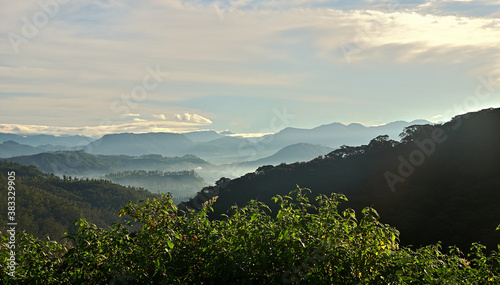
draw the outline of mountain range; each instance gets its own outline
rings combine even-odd
[[[184,133],[146,133],[138,134],[126,133],[105,135],[97,140],[82,136],[63,136],[41,135],[23,136],[12,134],[0,134],[0,157],[6,158],[15,156],[62,150],[83,150],[92,154],[115,155],[131,155],[158,154],[171,157],[192,154],[215,163],[225,163],[256,160],[272,155],[285,147],[295,144],[304,143],[320,145],[326,147],[338,147],[345,144],[349,145],[364,144],[377,135],[386,134],[392,137],[397,137],[404,127],[411,125],[429,123],[429,122],[421,120],[409,122],[399,121],[380,126],[368,127],[355,123],[347,125],[336,123],[321,126],[311,129],[286,128],[277,133],[258,138],[245,138],[236,136],[228,132],[218,133],[214,131],[200,131]]]
[[[417,125],[430,124],[430,122],[425,120],[415,120],[410,122],[398,121],[379,126],[373,126],[367,127],[357,123],[352,123],[347,125],[339,123],[334,123],[320,126],[312,129],[286,128],[275,134],[265,136],[263,141],[267,141],[270,146],[278,149],[288,145],[299,143],[305,143],[314,144],[337,148],[343,145],[358,145],[367,144],[373,138],[379,135],[387,135],[393,139],[397,139],[404,128],[413,125]]]
[[[94,140],[93,138],[78,135],[66,136],[58,136],[42,134],[32,135],[28,135],[24,136],[15,134],[4,133],[0,133],[0,143],[7,141],[13,141],[22,144],[36,147],[45,145],[62,146],[69,147],[85,145]]]
[[[345,194],[349,201],[342,204],[342,208],[350,207],[359,212],[366,207],[373,207],[379,212],[382,221],[396,227],[401,233],[402,245],[422,246],[442,241],[443,248],[454,245],[467,249],[472,242],[479,242],[494,250],[500,238],[500,232],[495,230],[500,221],[500,109],[487,109],[480,111],[457,116],[447,123],[432,125],[419,125],[405,129],[401,141],[396,141],[384,136],[377,136],[368,143],[360,146],[344,146],[316,159],[307,162],[261,167],[257,171],[248,173],[227,183],[210,197],[218,196],[213,206],[212,218],[219,219],[236,204],[241,206],[253,199],[267,203],[274,214],[279,210],[270,198],[277,195],[284,197],[298,186],[309,188],[312,192],[310,197],[335,193]],[[195,208],[207,200],[206,193],[200,191],[195,198],[183,203],[188,208]]]
[[[96,154],[126,154],[130,155],[159,154],[166,156],[178,156],[186,154],[193,154],[216,164],[257,160],[274,154],[281,149],[291,145],[303,143],[312,144],[328,147],[338,147],[345,144],[352,145],[365,144],[378,135],[386,134],[396,139],[404,128],[411,125],[430,123],[423,120],[409,122],[399,121],[380,126],[366,127],[360,124],[352,124],[346,125],[339,123],[335,123],[310,129],[287,128],[277,133],[258,138],[245,138],[234,136],[225,136],[212,131],[202,131],[183,134],[163,133],[129,134],[114,134],[106,135],[83,148],[89,153]]]
[[[5,158],[49,152],[83,150],[89,154],[104,155],[123,155],[138,156],[148,154],[157,154],[170,157],[182,156],[188,154],[196,155],[214,164],[224,164],[250,162],[248,165],[254,166],[267,161],[271,164],[291,161],[300,157],[289,157],[277,152],[289,146],[303,144],[301,152],[310,151],[312,145],[316,145],[316,147],[337,148],[342,145],[354,145],[365,144],[372,138],[378,135],[386,134],[393,138],[397,138],[400,132],[406,127],[412,125],[430,123],[422,119],[410,122],[398,121],[384,125],[368,127],[354,123],[347,125],[335,123],[320,126],[312,129],[286,128],[275,134],[268,135],[258,138],[245,138],[237,136],[227,131],[220,133],[213,131],[199,131],[184,133],[149,133],[135,134],[131,133],[109,134],[95,140],[91,138],[82,136],[63,136],[41,135],[23,136],[12,134],[0,134],[0,157]],[[312,159],[310,154],[303,159]],[[318,151],[318,156],[325,151]],[[291,151],[283,151],[291,155]],[[265,158],[273,155],[273,158]]]

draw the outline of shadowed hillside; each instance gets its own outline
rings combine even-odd
[[[131,201],[137,202],[145,199],[159,196],[143,189],[122,186],[105,180],[87,179],[78,179],[70,177],[60,178],[52,174],[47,174],[40,171],[33,166],[23,166],[19,164],[6,161],[0,161],[0,205],[2,209],[7,209],[7,181],[8,173],[15,172],[16,213],[17,231],[24,231],[44,240],[46,234],[53,239],[61,239],[65,232],[69,232],[73,227],[73,221],[81,218],[85,218],[99,226],[105,228],[119,221],[117,214],[121,208]],[[5,232],[7,221],[6,215],[0,215],[0,231]]]

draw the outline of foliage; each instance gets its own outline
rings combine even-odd
[[[128,225],[116,224],[109,230],[102,229],[82,219],[75,222],[79,229],[67,235],[75,247],[68,248],[51,241],[44,242],[23,233],[16,235],[20,246],[17,250],[18,262],[15,279],[8,276],[5,266],[0,267],[4,284],[283,284],[476,284],[498,284],[500,276],[499,252],[484,255],[484,247],[474,243],[472,253],[466,256],[456,248],[451,248],[448,253],[442,253],[440,244],[414,250],[399,247],[399,231],[379,221],[377,212],[371,208],[365,208],[359,216],[351,209],[339,211],[338,204],[347,199],[341,194],[321,195],[316,197],[317,207],[313,206],[306,195],[307,189],[299,188],[288,195],[273,197],[279,209],[272,217],[269,207],[260,202],[252,201],[242,208],[234,206],[224,219],[211,221],[207,217],[210,204],[198,212],[180,213],[169,195],[164,195],[159,199],[148,199],[137,204],[129,203],[119,214],[129,216],[142,224],[142,229],[134,234],[130,232]],[[7,237],[4,233],[2,237],[0,258],[6,265],[7,253]]]
[[[414,141],[418,139],[419,140],[431,137],[432,136],[432,132],[434,128],[432,125],[426,124],[428,125],[414,125],[406,127],[400,134],[401,142],[404,143],[408,143]]]
[[[0,160],[0,201],[1,209],[7,209],[7,184],[6,180],[7,172],[13,171],[17,174],[15,179],[16,195],[16,220],[20,229],[39,238],[43,238],[47,235],[56,240],[60,240],[64,234],[74,228],[73,221],[83,217],[103,228],[119,221],[116,213],[130,201],[137,201],[160,196],[141,189],[123,186],[99,179],[82,179],[65,176],[61,178],[51,174],[44,173],[32,166],[27,167],[19,164]],[[7,215],[0,215],[0,231],[6,231]]]

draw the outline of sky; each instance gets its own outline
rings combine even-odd
[[[203,130],[229,131],[245,134],[273,133],[287,127],[311,128],[335,122],[377,125],[399,120],[425,119],[433,122],[449,120],[453,115],[500,105],[500,1],[443,1],[401,1],[243,0],[195,1],[163,0],[124,1],[106,0],[32,0],[26,1],[1,1],[0,6],[0,84],[0,132],[24,134],[77,134],[96,137],[105,133],[176,132]]]

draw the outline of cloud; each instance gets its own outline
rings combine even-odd
[[[33,125],[11,124],[0,124],[0,133],[13,133],[23,135],[45,134],[49,134],[58,136],[63,135],[81,135],[89,137],[98,138],[105,134],[116,133],[123,133],[127,132],[134,133],[161,132],[168,132],[179,133],[198,130],[205,124],[192,121],[150,121],[139,119],[129,123],[109,122],[103,121],[100,125],[96,126],[71,127],[63,126]]]
[[[158,115],[153,115],[154,118],[162,120],[167,120],[166,116],[164,114],[160,114]]]
[[[333,103],[341,108],[359,101],[359,91],[343,92],[350,86],[336,80],[352,69],[370,66],[378,68],[376,72],[390,78],[392,74],[382,71],[387,66],[396,66],[401,70],[412,70],[417,66],[462,65],[460,71],[473,80],[479,75],[500,75],[500,51],[497,44],[500,37],[499,1],[408,1],[394,5],[397,1],[330,1],[322,0],[224,1],[183,1],[179,0],[109,1],[84,0],[61,6],[52,18],[31,37],[23,34],[23,17],[32,22],[34,14],[43,10],[37,1],[5,1],[0,12],[0,34],[13,33],[23,38],[17,55],[9,38],[0,41],[0,99],[8,99],[8,104],[0,103],[0,122],[26,127],[35,124],[54,126],[62,123],[75,126],[91,125],[104,118],[132,117],[151,118],[165,126],[173,122],[203,125],[212,124],[211,120],[200,115],[212,112],[197,104],[183,105],[183,101],[211,96],[253,96],[270,99],[274,102],[291,101],[306,101],[319,109]],[[129,96],[136,86],[154,86],[154,80],[143,80],[148,74],[147,67],[161,66],[163,78],[156,88],[146,88],[145,100],[135,100]],[[227,122],[242,112],[255,113],[256,109],[248,110],[248,105],[227,110]],[[227,3],[222,21],[213,6],[216,2]],[[356,82],[371,81],[370,77],[355,70],[352,74]],[[119,99],[121,112],[115,113],[109,105]],[[384,95],[386,88],[369,90],[374,94]],[[395,104],[395,97],[379,104]],[[135,120],[134,124],[145,124],[151,122]],[[422,72],[413,75],[424,77],[429,74]],[[441,85],[453,83],[451,79]],[[346,108],[344,113],[354,113]]]
[[[206,83],[213,83],[220,84],[222,83],[236,85],[252,85],[275,86],[293,86],[300,82],[301,76],[297,74],[295,75],[285,75],[267,74],[263,74],[260,72],[256,74],[249,74],[245,76],[235,76],[227,74],[220,74],[216,75],[210,74],[205,74],[194,72],[175,72],[169,75],[169,80],[180,81],[184,81]]]
[[[453,60],[462,62],[478,60],[478,51],[489,50],[488,55],[496,48],[500,34],[498,27],[500,23],[497,19],[471,18],[448,15],[444,16],[428,14],[423,15],[415,11],[364,11],[357,10],[347,12],[331,11],[327,19],[331,19],[331,25],[338,25],[350,33],[342,33],[339,29],[323,30],[323,37],[318,37],[316,43],[319,49],[319,56],[336,62],[349,61],[356,61],[361,62],[374,59],[392,62],[397,61],[421,64],[421,58],[415,55],[424,55],[427,61],[447,63],[448,57],[445,61],[440,54],[456,50],[465,50],[470,52],[454,56]],[[396,55],[386,46],[401,46],[402,52]],[[381,49],[388,51],[385,53],[373,53]],[[492,62],[489,64],[499,66],[499,62]],[[352,24],[345,24],[350,20]]]
[[[178,114],[176,114],[176,118],[180,121],[184,121],[191,122],[198,124],[204,124],[204,125],[214,123],[209,119],[204,117],[197,114],[191,114],[187,112],[182,115]]]

